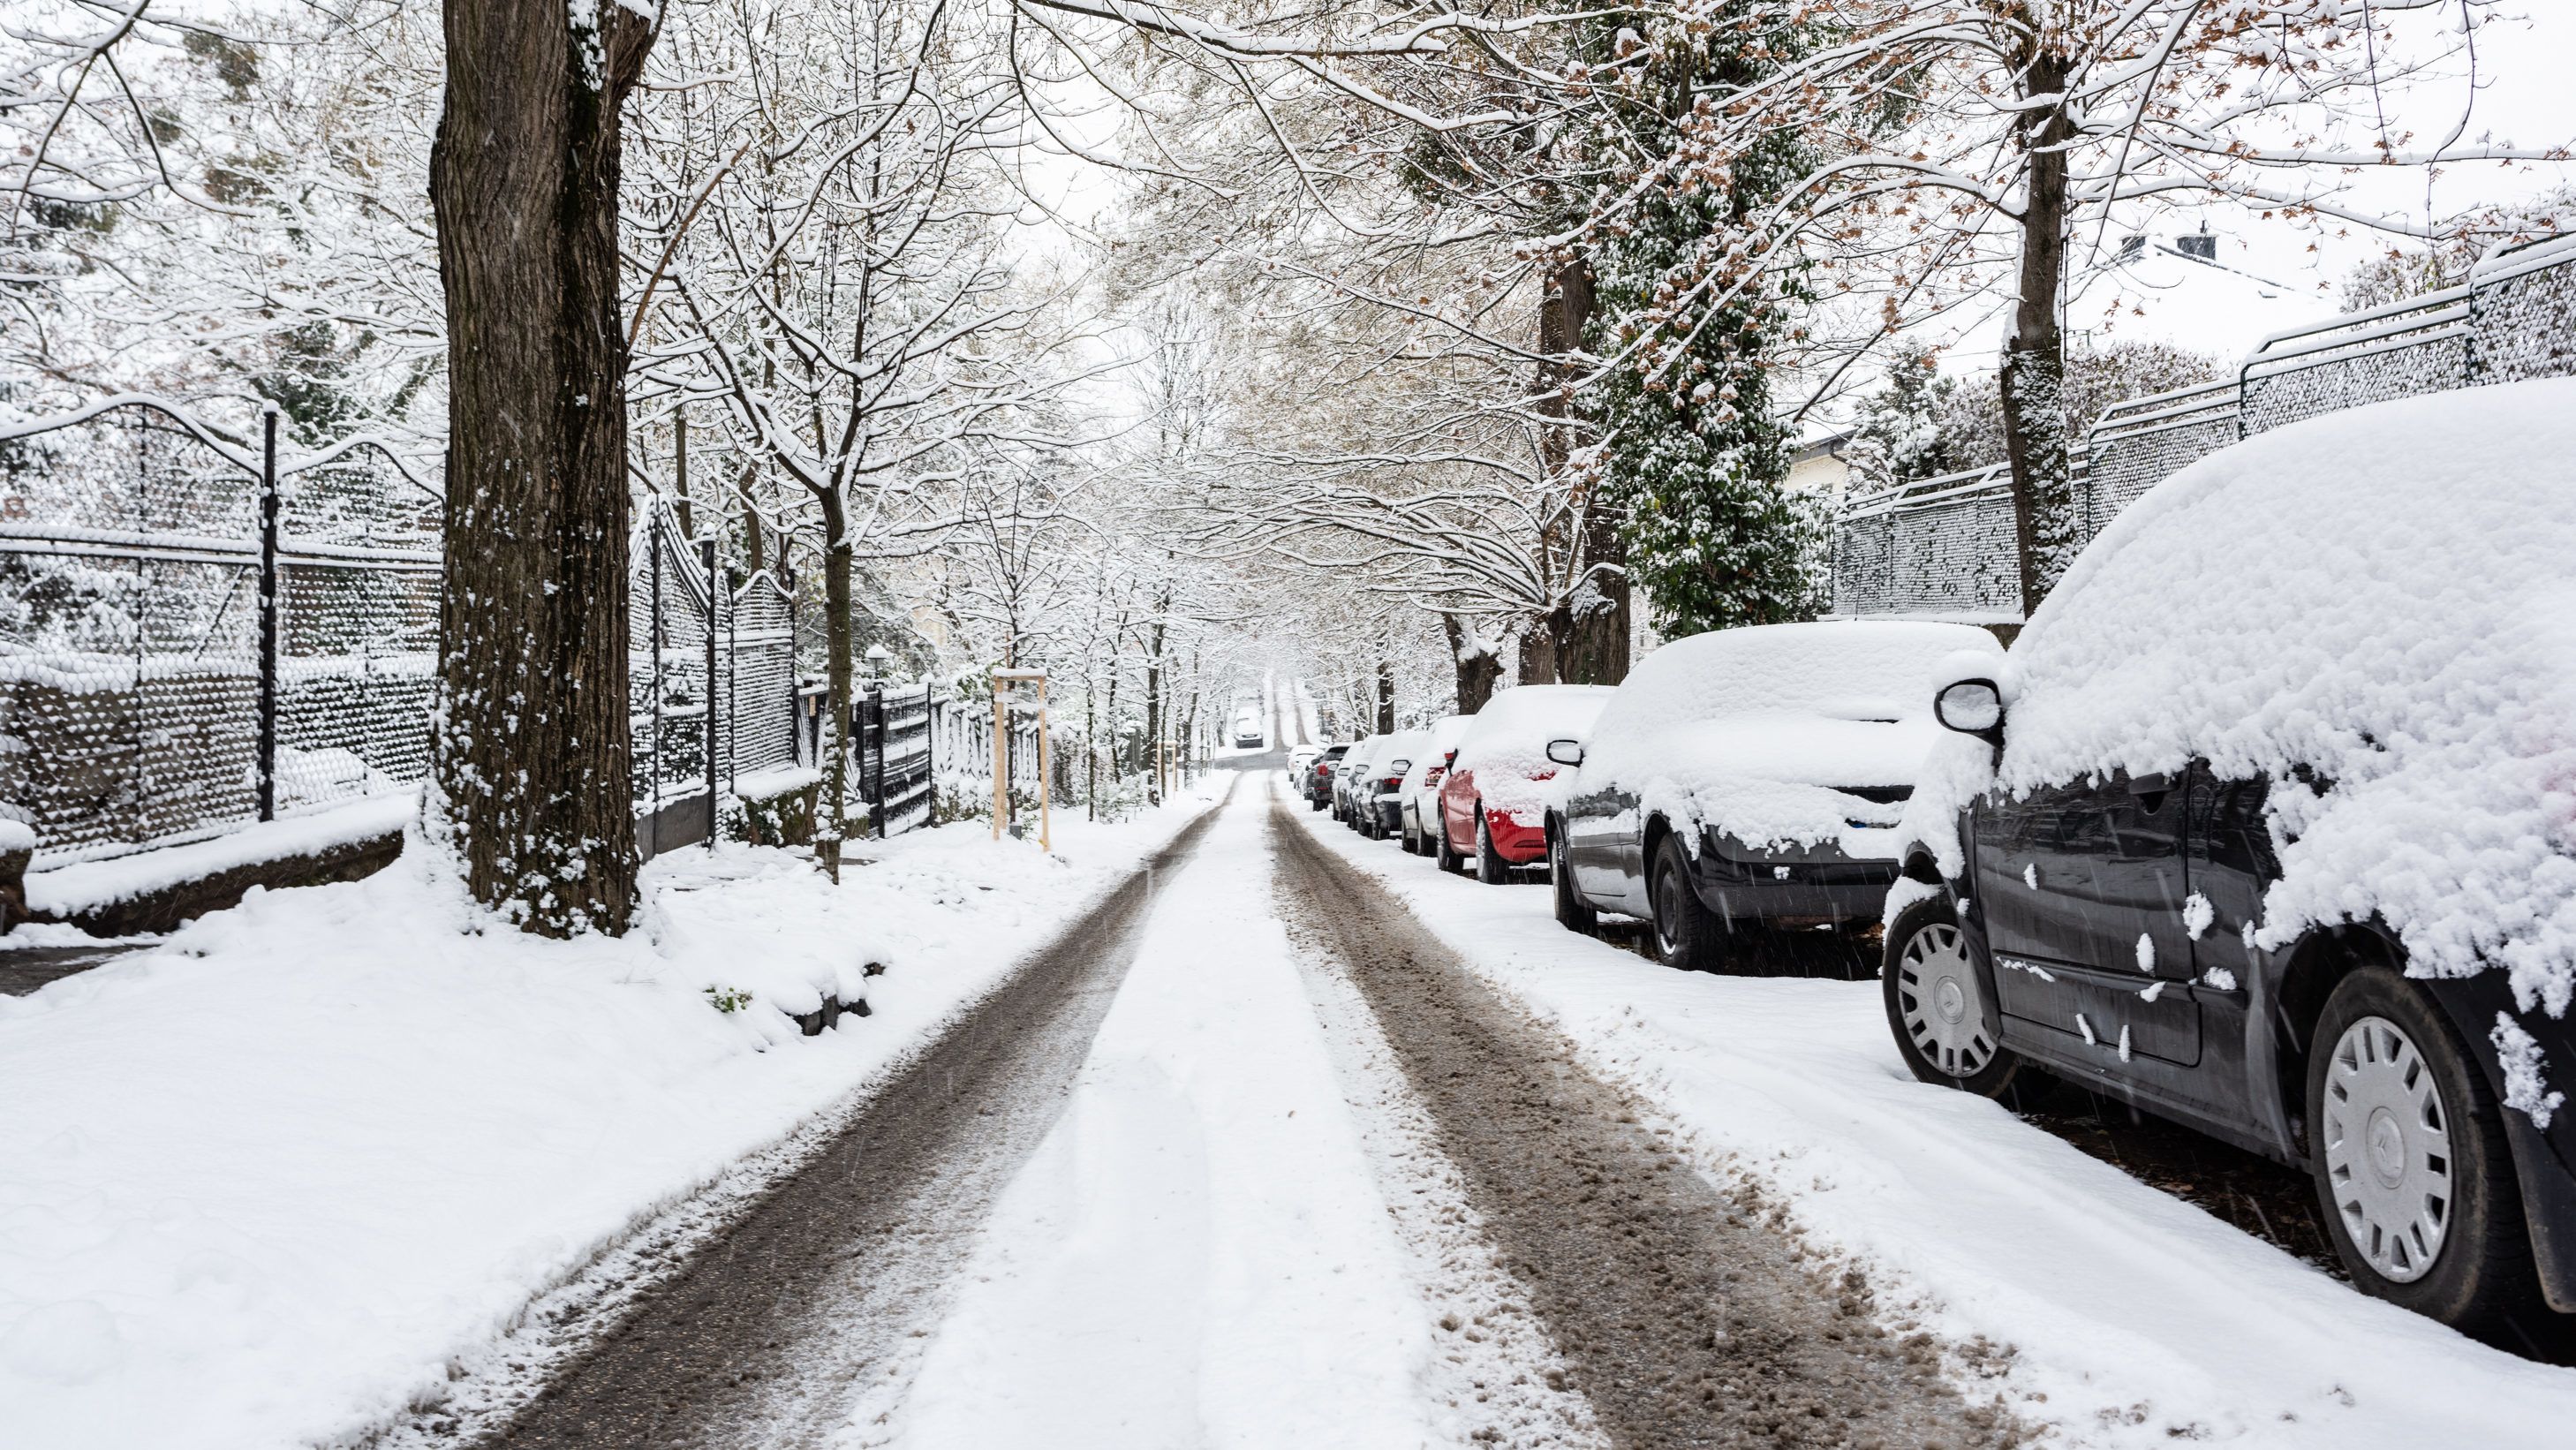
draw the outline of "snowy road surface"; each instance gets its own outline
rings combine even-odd
[[[2010,1420],[1940,1378],[1937,1355],[1873,1324],[1863,1277],[1803,1261],[1790,1241],[1686,1169],[1623,1098],[1471,978],[1380,889],[1303,838],[1264,774],[1247,781],[1176,873],[1162,873],[1140,930],[1109,922],[1048,954],[999,1013],[1001,1051],[952,1064],[945,1046],[914,1075],[940,1079],[881,1113],[725,1236],[489,1443],[510,1445],[1230,1447],[1990,1445],[2009,1441]],[[1105,1014],[1082,1009],[1115,983]]]
[[[1914,1083],[1892,1053],[1873,983],[1681,974],[1556,927],[1538,886],[1484,886],[1343,830],[1291,799],[1255,754],[1231,796],[1133,878],[932,831],[835,895],[746,854],[713,856],[664,884],[658,938],[592,950],[596,965],[383,952],[389,923],[433,946],[453,938],[399,880],[272,895],[155,950],[0,1005],[0,1093],[30,1105],[0,1137],[0,1447],[585,1445],[934,1450],[1249,1447],[2080,1446],[2557,1447],[2576,1418],[2576,1372],[2511,1358],[2371,1299],[1981,1101]],[[804,1042],[704,1007],[705,970],[744,971],[759,931],[823,964],[863,944],[896,964],[870,991],[879,1015]],[[360,1032],[391,1009],[408,1015],[404,1034]],[[172,1086],[142,1099],[105,1090],[122,1079]],[[773,960],[762,1001],[797,988]],[[612,1009],[623,1033],[581,1030]]]

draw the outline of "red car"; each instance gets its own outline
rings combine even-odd
[[[1468,857],[1476,861],[1478,879],[1489,884],[1504,883],[1512,869],[1543,863],[1546,858],[1546,800],[1540,786],[1557,772],[1545,753],[1551,739],[1582,739],[1614,690],[1605,686],[1531,685],[1500,691],[1489,701],[1462,738],[1439,793],[1442,827],[1434,844],[1443,870],[1463,873]]]

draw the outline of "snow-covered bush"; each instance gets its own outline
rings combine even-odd
[[[1841,788],[1907,787],[1942,732],[1929,713],[1935,679],[1964,651],[2002,657],[1992,634],[1969,625],[1902,621],[1828,621],[1716,631],[1669,643],[1639,664],[1598,717],[1579,777],[1565,791],[1617,790],[1638,798],[1641,810],[1676,823],[1704,824],[1752,845],[1836,843],[1854,856],[1889,856],[1896,807],[1858,800]],[[1699,832],[1690,829],[1683,838],[1695,848]]]
[[[2005,678],[2007,735],[1999,763],[1981,741],[1955,736],[1941,745],[1904,823],[1952,871],[1961,864],[1957,813],[1990,787],[2010,793],[2114,772],[2163,773],[2205,758],[2222,778],[2274,778],[2269,813],[2283,876],[2267,893],[2254,945],[2280,947],[2312,925],[2379,917],[2398,933],[2419,976],[2506,969],[2519,1005],[2564,1014],[2576,972],[2576,453],[2576,381],[2548,379],[2390,402],[2304,421],[2215,453],[2164,481],[2124,512],[2079,558],[2018,639]]]

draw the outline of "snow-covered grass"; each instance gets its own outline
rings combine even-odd
[[[637,1223],[880,1075],[1180,828],[1230,777],[1214,776],[1186,800],[1119,827],[1057,819],[1055,857],[967,822],[875,844],[836,890],[794,855],[739,847],[675,851],[648,866],[645,928],[620,941],[547,942],[487,931],[410,860],[364,882],[262,894],[175,932],[159,947],[0,1004],[0,1441],[15,1450],[287,1446],[362,1430],[443,1381],[450,1358],[500,1334],[523,1307]],[[805,1040],[783,1014],[811,1010],[828,989],[874,1010]],[[750,994],[729,1014],[715,999]]]
[[[1668,1115],[1706,1173],[1722,1184],[1740,1175],[1784,1203],[1809,1246],[1865,1268],[1892,1316],[1960,1345],[2009,1346],[2009,1369],[1968,1385],[1980,1399],[2000,1392],[2016,1414],[2072,1444],[2139,1447],[2196,1439],[2339,1450],[2564,1446],[2576,1417],[2576,1371],[2518,1360],[2358,1292],[1974,1097],[1917,1083],[1897,1059],[1876,984],[1681,974],[1557,927],[1544,889],[1483,886],[1345,832],[1317,828],[1300,812],[1317,839],[1390,885],[1480,975],[1572,1038],[1586,1065]]]

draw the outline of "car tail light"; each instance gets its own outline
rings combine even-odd
[[[1446,774],[1446,766],[1435,766],[1427,769],[1425,773],[1425,786],[1438,784]]]
[[[1402,776],[1389,776],[1384,779],[1383,786],[1387,789],[1395,789],[1401,785]]]

